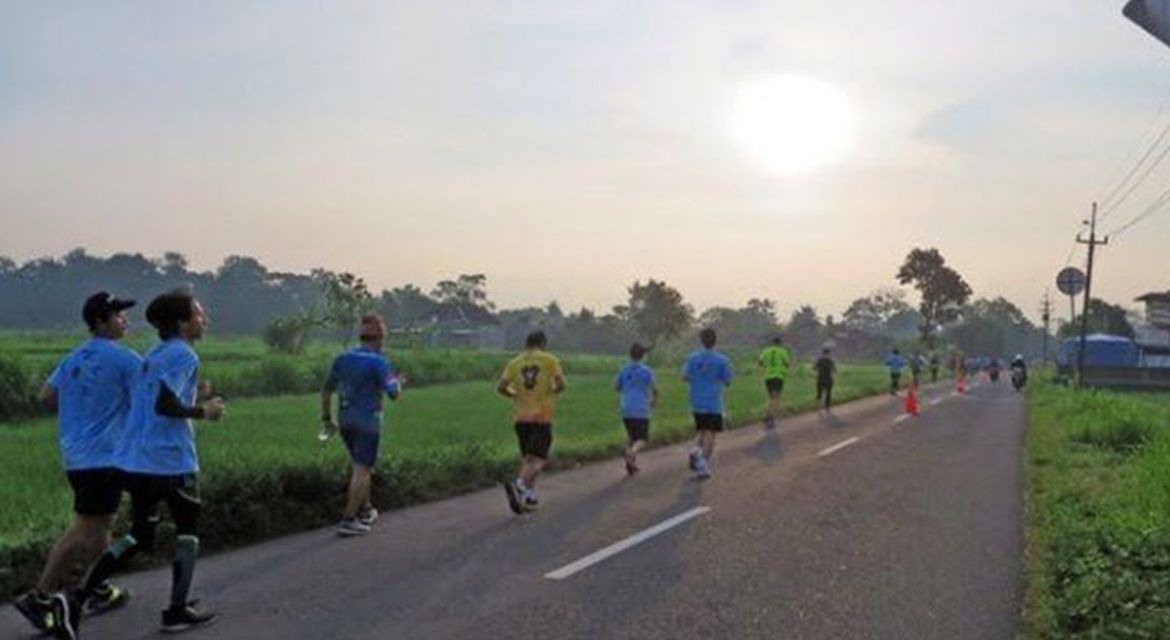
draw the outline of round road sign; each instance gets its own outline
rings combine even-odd
[[[1086,283],[1086,278],[1084,273],[1079,269],[1075,267],[1068,267],[1060,271],[1056,279],[1056,283],[1059,291],[1066,295],[1073,296],[1078,295],[1084,291]]]

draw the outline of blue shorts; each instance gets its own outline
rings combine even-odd
[[[374,467],[377,460],[380,436],[378,432],[373,432],[342,426],[340,430],[340,434],[352,461],[357,464],[370,468]]]

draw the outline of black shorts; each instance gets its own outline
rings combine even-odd
[[[633,442],[641,440],[648,440],[649,422],[649,418],[622,418],[628,435],[629,442]]]
[[[516,422],[515,427],[520,451],[523,456],[529,456],[547,460],[552,442],[552,425],[547,423]]]
[[[344,426],[340,427],[340,435],[353,462],[367,468],[373,468],[376,464],[378,456],[380,437],[380,433],[376,431],[367,431]]]
[[[785,380],[781,378],[766,378],[765,383],[766,389],[769,395],[778,395],[783,392]]]
[[[141,528],[146,527],[153,528],[159,521],[157,507],[160,502],[165,502],[171,517],[176,526],[176,533],[180,535],[197,535],[197,524],[201,507],[197,474],[171,475],[158,475],[126,472],[122,474],[124,486],[130,494],[132,502],[132,530],[137,538],[142,539]]]
[[[720,432],[724,430],[724,422],[722,414],[706,413],[693,413],[697,431],[705,431]]]
[[[122,492],[121,474],[118,470],[110,468],[67,471],[67,477],[74,494],[74,512],[81,516],[107,516],[117,512]]]

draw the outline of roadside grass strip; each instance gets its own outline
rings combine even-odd
[[[711,507],[701,506],[687,511],[646,529],[544,575],[545,578],[553,580],[563,580],[590,567],[697,517],[710,512]]]

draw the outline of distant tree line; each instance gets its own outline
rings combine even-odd
[[[183,254],[168,251],[160,259],[122,252],[103,259],[78,248],[59,258],[41,258],[19,264],[0,255],[0,329],[79,330],[81,300],[101,289],[144,300],[170,288],[188,288],[209,304],[216,334],[261,335],[277,350],[296,352],[311,338],[348,340],[360,314],[372,310],[382,313],[399,334],[422,336],[443,326],[469,329],[492,327],[503,333],[503,346],[514,349],[535,327],[547,331],[559,351],[623,353],[634,339],[661,349],[686,349],[691,343],[693,330],[706,325],[719,331],[721,346],[755,348],[779,333],[798,354],[812,354],[828,343],[843,357],[877,357],[894,345],[930,350],[936,343],[974,353],[1039,353],[1044,334],[1005,298],[970,300],[971,289],[935,249],[913,249],[894,279],[919,291],[920,303],[912,307],[903,288],[880,288],[853,301],[839,318],[821,316],[813,306],[799,305],[783,320],[773,299],[751,298],[740,307],[716,306],[697,312],[673,286],[655,279],[631,283],[621,304],[602,311],[586,308],[566,313],[558,303],[502,310],[489,298],[485,274],[465,274],[439,282],[428,290],[411,283],[375,292],[357,275],[317,268],[306,274],[272,271],[253,257],[232,255],[213,271],[192,270]],[[1101,302],[1093,319],[1120,324],[1113,309]]]

